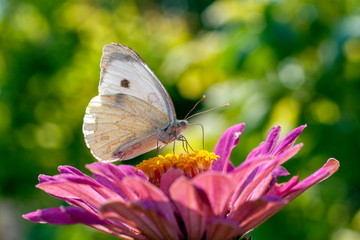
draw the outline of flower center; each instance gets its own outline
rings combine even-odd
[[[214,160],[216,161],[219,156],[212,152],[209,152],[205,150],[197,150],[194,152],[185,152],[173,154],[168,154],[164,156],[160,155],[156,157],[148,159],[143,161],[137,165],[135,170],[140,170],[144,172],[147,176],[150,182],[157,185],[159,184],[161,177],[168,169],[173,168],[181,169],[185,175],[191,178],[201,173],[210,169],[211,165]]]

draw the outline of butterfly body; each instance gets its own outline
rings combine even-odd
[[[181,134],[186,128],[188,124],[186,120],[176,120],[176,116],[172,102],[167,92],[159,80],[142,59],[135,51],[128,47],[120,44],[113,43],[104,46],[103,53],[100,65],[101,69],[99,89],[99,95],[93,98],[88,105],[84,119],[83,130],[85,141],[91,152],[99,161],[107,162],[130,159],[151,150],[165,145],[173,141],[181,138]]]

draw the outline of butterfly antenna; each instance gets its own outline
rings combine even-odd
[[[217,109],[227,107],[231,104],[228,103],[222,106],[215,107],[211,109],[210,109],[197,113],[185,118],[185,120],[187,120],[195,116],[211,111]],[[195,107],[197,105],[196,103]]]
[[[191,112],[195,109],[198,104],[203,101],[206,97],[204,94],[202,97],[193,107],[188,113],[185,117],[184,119],[186,120],[189,118],[187,118]]]

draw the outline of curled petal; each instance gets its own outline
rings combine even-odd
[[[268,188],[271,189],[272,189],[272,188],[277,182],[279,177],[286,176],[290,175],[290,173],[284,168],[285,167],[279,166],[273,170],[271,174],[272,175],[271,182],[270,180]]]
[[[297,176],[293,176],[289,181],[285,183],[277,184],[273,185],[269,191],[266,195],[282,197],[292,189],[298,182],[299,177]]]
[[[220,138],[216,145],[214,150],[215,154],[219,155],[220,157],[217,161],[212,164],[212,169],[213,171],[217,171],[228,172],[233,169],[233,167],[229,160],[232,149],[238,144],[240,135],[241,135],[244,129],[244,123],[243,123],[236,125],[226,130]]]
[[[336,172],[341,164],[335,159],[334,158],[330,158],[323,167],[318,170],[314,173],[296,185],[290,190],[286,193],[284,193],[285,198],[289,200],[290,201],[292,200],[302,193],[307,189],[316,184],[326,179]]]
[[[38,177],[39,183],[42,183],[54,181],[54,177],[43,174],[40,174]]]
[[[290,174],[284,167],[280,166],[276,168],[272,171],[272,176],[277,180],[278,177],[284,176],[288,176]]]

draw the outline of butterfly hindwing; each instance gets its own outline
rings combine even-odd
[[[169,123],[167,116],[161,111],[147,102],[133,96],[124,94],[117,94],[115,95],[100,95],[93,98],[88,105],[84,119],[83,130],[87,146],[91,149],[93,155],[99,160],[108,162],[109,161],[123,160],[131,158],[156,148],[157,144],[157,134],[159,130],[167,127]]]

